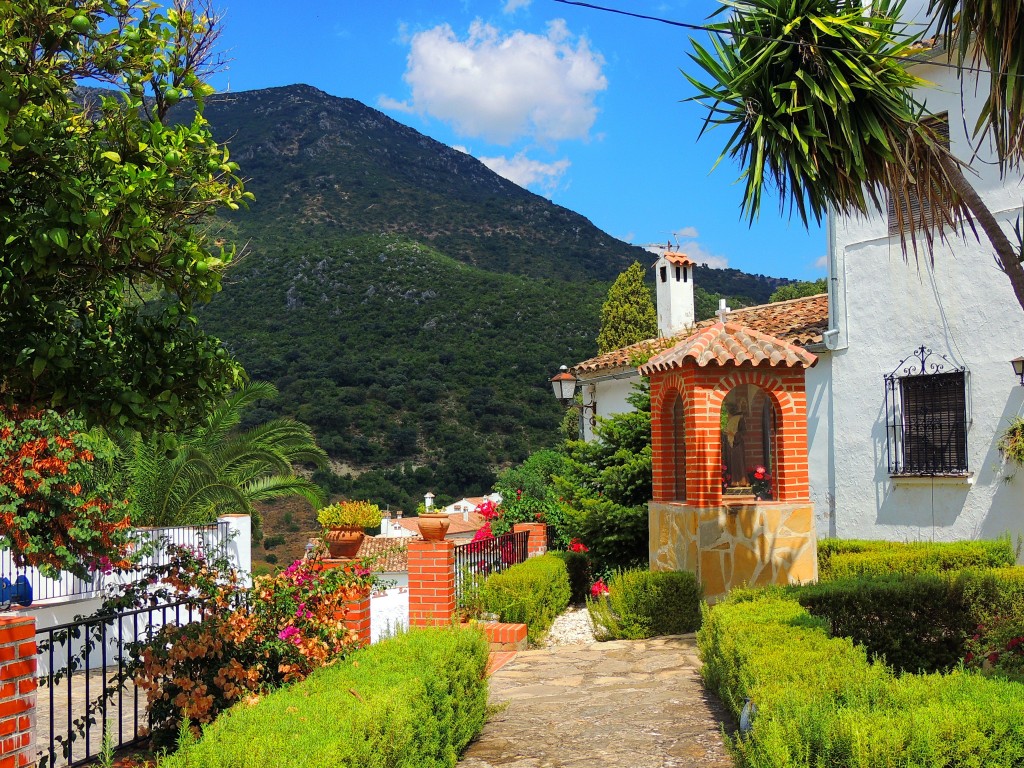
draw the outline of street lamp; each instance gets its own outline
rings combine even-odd
[[[1024,357],[1019,357],[1010,361],[1014,371],[1019,378],[1022,386],[1024,386]]]
[[[596,424],[596,400],[590,403],[581,403],[575,402],[578,380],[571,374],[566,366],[562,365],[558,373],[550,380],[555,396],[564,406],[579,409],[584,416],[587,410],[591,411],[589,422],[592,429]]]

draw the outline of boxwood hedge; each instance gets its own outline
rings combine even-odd
[[[527,624],[530,643],[537,643],[542,639],[556,617],[569,606],[570,586],[566,562],[554,554],[546,554],[517,564],[502,572],[489,576],[484,584],[481,595],[485,610],[497,613],[503,622]]]
[[[460,752],[483,727],[487,697],[486,667],[489,645],[481,631],[454,629],[413,630],[358,652],[342,663],[319,670],[302,682],[267,695],[254,705],[236,705],[204,730],[200,741],[186,745],[160,763],[161,768],[428,768],[455,767]]]
[[[941,573],[971,568],[990,568],[1014,566],[1017,554],[1008,535],[995,540],[947,542],[942,543],[926,542],[901,543],[897,542],[837,539],[824,539],[818,542],[819,581],[829,581],[861,576],[885,576],[894,574]]]

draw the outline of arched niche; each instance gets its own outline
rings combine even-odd
[[[719,419],[720,432],[722,501],[753,497],[759,500],[774,500],[777,495],[779,445],[779,412],[771,394],[754,383],[741,383],[732,388],[722,401]]]

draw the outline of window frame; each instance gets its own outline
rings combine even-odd
[[[968,434],[970,419],[969,372],[965,367],[922,345],[884,377],[888,473],[894,477],[936,476],[969,477]]]

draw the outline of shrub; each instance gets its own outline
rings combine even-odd
[[[943,543],[921,542],[906,543],[879,541],[825,539],[818,543],[819,580],[828,581],[860,576],[870,576],[898,574],[937,573],[973,568],[988,568],[1015,565],[1016,554],[1008,535],[995,540],[964,541]]]
[[[147,698],[147,711],[156,743],[172,741],[186,712],[191,724],[210,723],[224,710],[254,692],[263,691],[305,678],[309,673],[356,650],[359,637],[340,620],[347,602],[370,588],[372,578],[349,569],[325,569],[317,561],[297,561],[280,573],[255,577],[247,595],[239,585],[239,576],[221,555],[211,558],[171,545],[167,562],[150,568],[138,582],[123,587],[123,594],[106,602],[100,613],[112,613],[119,609],[141,607],[160,602],[194,601],[194,611],[202,620],[181,624],[164,624],[151,636],[128,646],[132,660],[125,671]]]
[[[962,592],[955,581],[932,574],[920,574],[912,577],[897,576],[851,579],[797,588],[792,591],[798,600],[811,614],[827,619],[833,635],[847,637],[866,648],[869,654],[882,656],[886,662],[900,672],[930,672],[950,669],[963,658],[963,642],[976,625]]]
[[[637,639],[662,635],[682,634],[696,630],[700,626],[702,590],[694,574],[687,572],[653,572],[642,569],[615,573],[608,583],[609,592],[588,603],[598,640]]]
[[[543,638],[556,616],[567,608],[570,597],[569,577],[565,561],[555,554],[549,554],[531,558],[502,572],[491,575],[485,582],[482,592],[482,598],[485,609],[498,614],[502,622],[525,623],[528,627],[528,636],[531,643],[537,643]]]
[[[883,662],[869,662],[865,650],[845,638],[828,637],[825,620],[810,616],[796,601],[769,590],[759,595],[741,594],[707,610],[698,637],[704,680],[738,717],[748,698],[756,708],[749,732],[731,740],[731,747],[740,768],[778,768],[785,766],[852,765],[864,768],[900,765],[969,766],[1016,766],[1024,757],[1024,687],[992,680],[959,670],[943,675],[906,675],[897,679]]]
[[[483,726],[487,697],[486,668],[489,646],[481,631],[453,629],[413,630],[355,653],[348,661],[320,670],[301,682],[268,695],[254,706],[239,705],[205,728],[201,739],[161,762],[161,768],[238,768],[242,766],[274,766],[280,768],[434,768],[456,765],[458,755]]]
[[[570,588],[570,603],[575,604],[584,604],[590,594],[590,589],[592,581],[592,571],[590,559],[585,551],[571,551],[553,552],[555,556],[559,557],[566,563]]]

